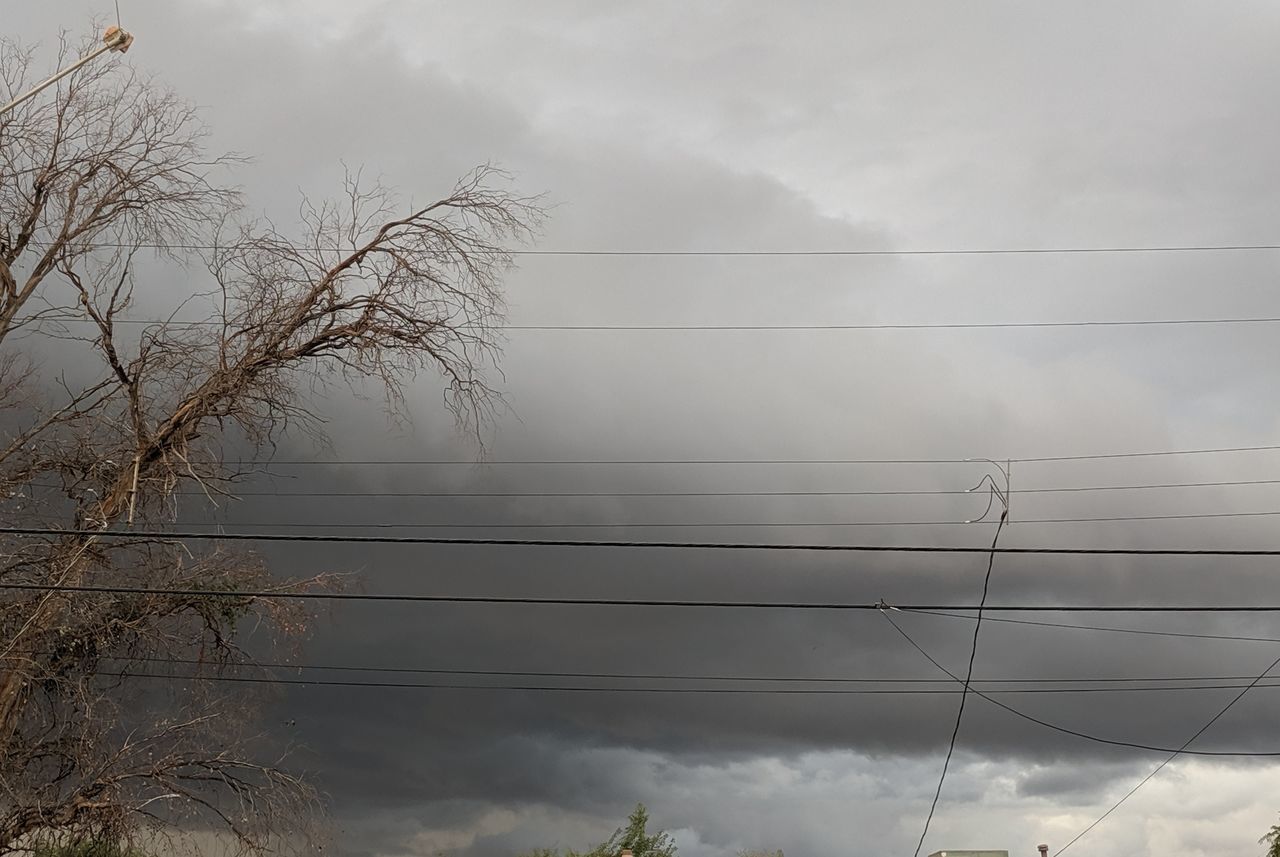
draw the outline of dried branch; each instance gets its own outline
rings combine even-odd
[[[193,109],[167,90],[117,64],[90,67],[66,79],[55,96],[32,100],[0,121],[0,363],[0,522],[67,529],[62,538],[0,540],[0,579],[8,583],[112,584],[180,590],[288,591],[338,585],[332,576],[290,582],[273,578],[256,556],[215,547],[200,554],[161,539],[122,544],[96,538],[95,531],[133,524],[157,529],[173,519],[176,491],[188,484],[224,500],[239,472],[225,463],[222,448],[245,440],[270,450],[287,430],[319,432],[307,390],[335,382],[381,385],[390,413],[403,413],[405,386],[419,371],[436,373],[459,425],[477,434],[500,398],[488,379],[497,366],[509,245],[529,239],[543,217],[539,200],[510,194],[507,175],[487,165],[470,173],[439,201],[404,212],[391,190],[348,173],[339,202],[303,202],[300,238],[239,219],[236,193],[210,178],[237,159],[204,152],[204,132]],[[177,835],[194,830],[220,830],[248,854],[287,849],[304,843],[319,804],[311,788],[259,739],[216,683],[195,683],[176,692],[144,677],[156,657],[198,661],[197,671],[251,663],[238,643],[239,628],[253,625],[282,645],[306,632],[311,617],[273,598],[0,591],[0,856],[24,849],[35,837]],[[209,325],[156,324],[122,333],[118,322],[133,300],[138,247],[155,244],[216,247],[199,261],[209,279],[195,286],[185,313],[207,308]],[[85,323],[60,335],[88,382],[64,379],[57,394],[20,357],[18,329],[37,330],[53,316]],[[35,75],[32,53],[0,41],[0,92],[22,90]]]

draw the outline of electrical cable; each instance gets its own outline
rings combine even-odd
[[[1097,819],[1056,851],[1054,857],[1062,854],[1078,841],[1099,825],[1179,755],[1192,754],[1205,755],[1201,752],[1188,750],[1191,744],[1201,736],[1242,699],[1249,691],[1260,684],[1280,663],[1280,657],[1276,657],[1268,667],[1246,686],[1178,748],[1174,750],[1137,784],[1109,808]]]
[[[959,689],[812,688],[671,687],[659,686],[616,686],[533,684],[486,684],[439,682],[413,682],[380,680],[288,678],[218,674],[181,674],[116,671],[95,671],[94,675],[121,678],[160,679],[186,681],[234,682],[294,686],[397,689],[466,690],[522,692],[627,693],[686,695],[914,696],[960,695],[964,692]],[[988,694],[1051,694],[1118,693],[1216,690],[1237,688],[1242,685],[1206,685],[1202,686],[1098,688],[1025,688],[990,690]],[[1280,689],[1280,682],[1260,686]]]
[[[822,257],[845,256],[851,257],[906,256],[1033,255],[1139,253],[1236,252],[1280,250],[1280,244],[1220,244],[1216,245],[1133,245],[987,248],[823,249],[781,249],[775,250],[721,249],[564,249],[517,249],[502,251],[511,256],[610,257]],[[152,242],[136,243],[93,241],[92,246],[116,249],[202,250],[230,249],[235,246],[192,242],[162,243]],[[312,248],[334,252],[350,252],[350,247]],[[45,247],[49,244],[37,240],[30,242],[31,246]],[[451,251],[441,250],[442,255]]]
[[[965,495],[973,492],[966,489],[874,490],[847,491],[833,490],[801,491],[778,490],[746,491],[642,491],[636,492],[590,491],[330,491],[238,491],[229,489],[224,493],[236,498],[257,497],[352,498],[591,498],[647,498],[802,497],[907,496]],[[1172,483],[1018,488],[1016,494],[1074,493],[1080,492],[1272,485],[1280,484],[1280,479],[1259,479]],[[208,497],[204,491],[173,491],[174,496]],[[28,483],[34,487],[60,491],[62,486]]]
[[[1164,520],[1196,520],[1259,517],[1271,517],[1280,515],[1280,510],[1265,510],[1261,511],[1201,513],[1167,514],[1116,516],[1037,518],[1019,518],[1017,523],[1030,524],[1090,523],[1155,521]]]
[[[214,521],[183,522],[176,525],[186,527],[234,527],[238,528],[271,527],[294,529],[368,529],[372,530],[437,529],[655,529],[724,528],[729,529],[832,528],[936,526],[971,526],[981,522],[976,519],[965,520],[893,521],[796,521],[723,522],[705,521],[643,522],[625,521],[599,522],[515,523],[511,522],[475,523],[397,523],[377,522],[357,523],[313,521],[298,522]],[[1169,520],[1198,520],[1280,516],[1280,510],[1265,511],[1047,518],[1019,518],[1015,523],[1026,524],[1112,523]]]
[[[971,693],[1019,718],[1050,730],[1099,744],[1153,752],[1216,757],[1254,757],[1263,758],[1280,757],[1280,751],[1223,751],[1189,750],[1190,740],[1178,749],[1111,739],[1062,726],[1026,713],[994,698],[989,693],[970,687]],[[938,661],[918,643],[889,615],[889,611],[896,610],[892,605],[881,605],[881,614],[907,642],[939,670],[956,681],[962,680]],[[1250,689],[1257,686],[1266,676],[1266,672],[1245,686],[1239,695],[1192,738],[1198,737]],[[1271,668],[1280,663],[1279,657]]]
[[[1272,316],[1246,317],[1185,318],[1057,321],[856,323],[834,324],[719,324],[648,324],[543,324],[500,325],[498,329],[509,331],[574,332],[693,332],[871,331],[976,330],[1100,328],[1155,327],[1169,326],[1181,327],[1255,325],[1280,323],[1280,317]]]
[[[1019,625],[1071,630],[1176,638],[1219,641],[1270,643],[1280,643],[1280,637],[1269,637],[1242,635],[1212,634],[1088,625],[987,616],[983,621]],[[915,610],[899,608],[903,612],[909,612],[925,615],[972,621],[975,617],[968,615],[928,610]]]
[[[425,529],[429,530],[450,529],[468,530],[475,529],[688,529],[710,528],[743,529],[810,528],[904,527],[915,526],[971,526],[978,522],[971,520],[934,520],[930,521],[845,521],[823,522],[802,521],[790,522],[695,522],[685,521],[673,522],[495,523],[370,523],[308,522],[182,522],[181,527],[217,527],[222,526],[242,528],[267,527],[332,530],[345,528],[378,530]]]
[[[384,674],[440,675],[475,677],[682,681],[793,684],[830,684],[935,685],[945,680],[920,678],[827,676],[692,674],[515,670],[343,665],[253,661],[229,662],[197,658],[95,655],[95,660],[155,663],[217,668]],[[1222,682],[1251,680],[1252,676],[1220,675],[1196,676],[1124,676],[1040,678],[994,678],[974,679],[972,683],[987,685],[1064,685],[1068,687],[1026,687],[991,689],[992,693],[1124,692],[1202,690],[1237,688],[1242,685],[1216,684],[1184,684],[1188,682]],[[49,652],[24,652],[28,656],[57,656]],[[1181,684],[1152,685],[1154,682],[1185,682]],[[1103,687],[1072,687],[1096,684]],[[960,693],[958,689],[937,692]],[[1280,687],[1280,682],[1263,687]]]
[[[435,459],[269,459],[242,459],[231,463],[239,465],[252,464],[267,464],[278,466],[460,466],[478,467],[501,466],[634,466],[657,465],[666,466],[707,465],[743,466],[754,465],[915,465],[960,464],[984,465],[991,459],[975,456],[966,457],[832,458],[723,458],[540,459],[524,458],[481,460]],[[1180,456],[1275,451],[1280,450],[1280,444],[1222,447],[1208,447],[1174,450],[1143,450],[1139,451],[1014,458],[1004,456],[993,459],[1017,464]]]
[[[1280,323],[1280,316],[1242,316],[1229,317],[1055,321],[854,323],[830,324],[497,324],[486,326],[490,330],[536,332],[687,332],[882,331],[1043,329],[1154,327],[1170,326],[1179,327],[1266,325]],[[188,319],[183,320],[136,319],[115,318],[114,325],[156,325],[170,328],[224,326],[222,321]],[[18,319],[14,327],[45,323],[73,324],[92,323],[90,319],[68,316],[47,316]]]
[[[1001,513],[992,542],[985,573],[973,633],[966,674],[952,732],[939,779],[915,852],[914,857],[918,857],[925,841],[936,810],[958,739],[968,695],[972,683],[983,613],[988,597],[995,556],[994,550],[997,545],[999,537],[1008,518],[1008,508],[1006,504]]]
[[[777,601],[734,601],[687,599],[625,599],[590,597],[389,594],[322,591],[212,589],[22,583],[0,583],[0,591],[51,592],[214,598],[314,600],[421,603],[498,604],[569,606],[644,607],[861,611],[882,611],[885,603]],[[1220,605],[1051,605],[1003,604],[983,606],[984,611],[1009,612],[1060,613],[1280,613],[1280,604]],[[977,610],[977,605],[953,604],[902,604],[894,607],[902,612]]]
[[[241,541],[319,543],[448,545],[595,548],[675,549],[704,550],[951,554],[986,554],[990,549],[980,546],[874,545],[819,543],[697,542],[656,540],[648,541],[537,539],[408,536],[326,535],[270,533],[127,530],[78,530],[43,527],[0,527],[0,536],[96,537],[101,539],[191,541]],[[1280,557],[1280,548],[1255,549],[1251,548],[997,547],[995,553],[1015,555],[1236,557]]]

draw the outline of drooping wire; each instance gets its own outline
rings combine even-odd
[[[1073,729],[1036,717],[1004,703],[985,692],[971,687],[971,693],[1021,719],[1056,732],[1100,744],[1152,752],[1214,757],[1248,757],[1271,758],[1280,756],[1280,751],[1235,751],[1191,750],[1187,749],[1188,744],[1175,748],[1111,739]],[[908,634],[892,617],[888,611],[899,612],[898,608],[882,602],[879,606],[881,614],[910,645],[939,670],[956,682],[960,682],[961,678],[941,663]],[[1251,689],[1266,677],[1266,672],[1245,686],[1245,690]]]
[[[1003,470],[1007,482],[1004,493],[989,475],[983,478],[989,483],[992,499],[999,498],[1002,508],[991,545],[975,622],[967,669],[953,728],[941,773],[915,852],[915,857],[919,857],[936,811],[952,758],[955,750],[972,681],[984,609],[988,598],[997,545],[1002,531],[1008,519],[1008,472]]]

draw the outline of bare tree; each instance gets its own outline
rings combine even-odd
[[[506,176],[486,166],[469,174],[438,202],[402,212],[389,190],[349,174],[339,202],[303,206],[298,238],[239,220],[237,195],[216,180],[237,159],[204,153],[204,130],[192,109],[170,91],[113,63],[89,68],[67,79],[58,91],[0,118],[0,397],[0,522],[7,527],[60,529],[53,538],[0,533],[0,854],[26,850],[42,836],[118,837],[188,832],[217,833],[253,853],[298,846],[319,804],[309,786],[255,736],[240,703],[228,707],[216,683],[193,681],[180,687],[146,680],[158,661],[189,676],[247,662],[236,629],[255,622],[283,643],[306,628],[308,616],[275,598],[67,591],[67,587],[286,592],[334,584],[333,579],[277,580],[253,555],[218,546],[200,553],[161,537],[124,542],[101,535],[126,526],[153,533],[175,518],[175,491],[197,485],[211,500],[229,498],[241,473],[225,463],[227,445],[246,441],[268,450],[287,428],[317,429],[306,390],[335,381],[380,383],[394,412],[402,403],[403,383],[420,370],[435,371],[460,425],[476,429],[495,399],[484,372],[495,363],[508,243],[528,239],[543,215],[537,200],[503,192]],[[155,246],[183,261],[195,254],[208,271],[207,288],[192,294],[182,320],[134,326],[129,315],[139,254]],[[77,378],[40,378],[23,352],[40,334],[76,356]],[[13,94],[28,85],[34,54],[5,43],[0,46],[0,87]]]

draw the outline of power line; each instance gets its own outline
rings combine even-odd
[[[1252,689],[1260,684],[1280,663],[1279,656],[1270,665],[1215,714],[1178,748],[1174,750],[1135,786],[1117,801],[1100,816],[1055,853],[1054,857],[1062,854],[1101,823],[1179,755],[1204,753],[1187,749],[1233,707]]]
[[[347,459],[243,459],[235,464],[264,464],[288,466],[459,466],[477,467],[500,466],[697,466],[839,465],[899,465],[984,464],[984,460],[969,458],[778,458],[653,458],[649,459],[497,459],[485,461],[449,459]]]
[[[354,497],[367,498],[446,498],[453,499],[470,497],[487,498],[669,498],[683,497],[706,498],[747,497],[818,497],[963,495],[971,493],[963,489],[937,490],[831,491],[689,491],[621,492],[588,491],[542,492],[501,491],[493,492],[393,492],[325,491],[236,491],[228,489],[227,493],[237,498],[250,497],[305,497],[328,498]],[[203,491],[180,491],[171,493],[181,496],[209,496]],[[57,486],[39,485],[34,487],[57,489]],[[1061,489],[1068,491],[1080,489]]]
[[[1280,515],[1280,510],[1269,510],[1265,511],[1200,513],[1115,516],[1044,518],[1019,518],[1017,523],[1055,524],[1062,523],[1119,522],[1128,522],[1166,520],[1182,520],[1228,518],[1267,517]]]
[[[992,460],[1023,464],[1078,461],[1191,456],[1280,450],[1280,444],[1229,446],[1168,450],[1143,450],[1127,452],[1095,453],[1030,457],[990,456],[951,457],[845,458],[740,458],[520,459],[467,460],[447,459],[243,459],[233,462],[238,465],[265,464],[276,466],[451,466],[485,467],[492,466],[609,466],[696,465],[719,466],[778,465],[892,465],[985,464]],[[1179,487],[1260,484],[1276,484],[1279,480],[1243,480],[1132,486],[1091,486],[1055,489],[1027,489],[1028,491],[1103,490],[1131,488]]]
[[[1167,748],[1139,743],[1109,739],[1061,726],[1027,714],[994,698],[991,692],[986,692],[970,687],[971,692],[1020,718],[1052,730],[1101,744],[1166,753],[1171,751]],[[278,684],[339,684],[343,686],[365,685],[372,686],[405,686],[404,682],[340,682],[329,680],[288,679],[218,676],[164,675],[150,676],[178,680],[223,680]],[[764,692],[785,693],[786,689],[726,689],[722,688],[646,689],[576,687],[570,689],[581,692],[740,692]],[[872,608],[885,617],[905,639],[941,671],[958,683],[964,681],[944,667],[908,635],[888,614],[889,609],[882,603]],[[1189,741],[1173,753],[1220,757],[1280,757],[1280,751],[1192,751],[1187,749]],[[1269,670],[1257,677],[1225,708],[1193,737],[1197,737],[1251,688],[1261,685]],[[541,690],[542,686],[522,685],[484,686],[489,689],[522,690]],[[148,677],[149,674],[122,673],[98,673],[104,675]],[[460,685],[457,689],[478,689],[481,685]],[[1212,689],[1225,689],[1220,686]],[[1275,663],[1280,664],[1280,657]]]
[[[977,519],[966,520],[888,521],[794,521],[720,522],[712,521],[638,522],[630,521],[590,522],[520,523],[516,522],[410,523],[369,522],[361,523],[339,522],[264,522],[246,521],[224,522],[187,522],[180,525],[187,527],[274,527],[294,529],[373,529],[377,530],[432,529],[664,529],[710,528],[745,529],[806,528],[910,527],[915,526],[973,526],[983,522]],[[1280,510],[1264,511],[1049,518],[1018,518],[1016,524],[1034,524],[1094,523],[1263,517],[1280,516]]]
[[[952,732],[937,786],[915,852],[915,857],[919,856],[936,810],[958,739],[968,695],[971,687],[984,609],[988,598],[995,557],[994,550],[998,543],[1000,535],[1008,518],[1008,508],[1006,504],[1001,513],[992,541],[975,620],[966,674],[964,680]],[[1001,503],[1007,502],[1007,498],[1002,496]]]
[[[854,323],[838,324],[778,324],[766,325],[732,324],[712,325],[675,324],[623,325],[616,324],[502,325],[498,329],[512,331],[540,331],[549,332],[572,331],[617,332],[713,332],[844,331],[965,330],[1094,328],[1173,326],[1224,326],[1280,323],[1280,317],[1263,316],[1259,317],[1238,317],[1059,321]]]
[[[1149,319],[1053,321],[967,322],[932,322],[816,324],[506,324],[489,325],[487,329],[507,331],[544,332],[717,332],[852,331],[965,330],[1103,328],[1129,327],[1266,325],[1280,323],[1280,316],[1254,316],[1250,317],[1216,317]],[[223,327],[223,321],[195,320],[128,319],[118,318],[112,321],[117,325],[160,325],[173,328],[214,326]],[[48,322],[59,323],[93,323],[89,318],[45,316],[18,320],[17,326]]]
[[[218,674],[165,674],[119,671],[97,671],[95,675],[126,678],[159,679],[186,681],[214,681],[255,683],[276,685],[352,687],[394,689],[472,690],[487,691],[599,693],[621,694],[634,693],[688,695],[796,695],[819,696],[915,696],[959,695],[963,692],[958,689],[813,688],[668,687],[664,686],[625,686],[505,684],[489,684],[371,680],[288,678]],[[1216,690],[1236,688],[1241,685],[1208,685],[1198,686],[1099,688],[1029,688],[990,690],[988,694],[1041,694],[1118,693]],[[1280,684],[1267,684],[1262,687],[1280,687]]]
[[[983,621],[1018,625],[1082,631],[1203,640],[1241,642],[1280,643],[1280,637],[1273,637],[1185,632],[1090,625],[986,616]],[[903,612],[911,612],[926,615],[969,621],[974,621],[974,616],[928,610],[912,610],[908,608],[898,608]]]
[[[147,656],[107,656],[99,656],[99,660],[174,664],[220,668],[282,669],[303,671],[377,673],[482,677],[686,681],[757,683],[935,685],[944,680],[927,678],[776,675],[639,673],[414,667],[367,665],[304,664],[284,662],[223,662],[206,659]],[[1108,685],[1127,684],[1148,685],[1154,682],[1220,682],[1249,680],[1253,676],[1221,675],[1165,676],[1038,677],[973,679],[973,684],[992,685],[1066,685],[1095,684]],[[1182,685],[1152,688],[1159,690],[1200,689],[1218,689],[1232,685]],[[1026,692],[1051,692],[1041,687]],[[1153,689],[1143,686],[1138,690]]]
[[[626,599],[590,597],[388,594],[276,589],[252,590],[210,590],[206,589],[21,583],[0,583],[0,591],[56,592],[94,594],[121,594],[182,597],[245,598],[422,603],[493,604],[564,606],[648,607],[857,611],[882,611],[884,603],[724,600],[680,599]],[[1280,604],[1222,605],[1048,605],[1006,604],[984,606],[983,610],[999,612],[1071,613],[1280,613]],[[978,604],[900,604],[894,608],[903,611],[977,611]]]
[[[82,530],[28,527],[0,527],[0,535],[71,537],[92,537],[98,539],[196,541],[237,541],[323,543],[449,545],[541,547],[717,550],[951,554],[986,554],[990,549],[979,546],[881,545],[814,543],[779,543],[534,539],[411,536],[325,535],[268,533],[117,530]],[[1200,548],[1140,548],[996,547],[995,553],[1025,555],[1271,557],[1280,556],[1280,549]]]
[[[1032,457],[1013,459],[1017,463],[1063,462],[1068,461],[1125,459],[1136,458],[1247,452],[1280,450],[1280,445],[1257,445],[1249,446],[1201,448],[1169,451],[1142,451],[1118,453],[1088,454]]]
[[[1280,484],[1280,479],[1256,479],[1254,480],[1227,480],[1192,482],[1136,484],[1119,485],[1015,488],[1015,494],[1085,492],[1123,490],[1173,489],[1207,487],[1223,487]]]
[[[514,257],[851,257],[908,256],[1037,255],[1144,253],[1241,252],[1280,250],[1278,244],[1220,244],[1216,245],[1128,245],[983,248],[952,248],[856,249],[852,248],[778,249],[773,250],[720,248],[680,249],[673,248],[629,249],[605,248],[595,249],[554,248],[550,249],[516,249],[503,251]],[[227,250],[238,246],[190,242],[170,243],[136,243],[93,241],[91,246],[116,249],[203,250]],[[331,252],[350,252],[353,248],[333,246],[319,249]],[[30,246],[47,247],[48,242],[32,241]],[[440,250],[441,255],[451,255],[450,251]]]
[[[1173,450],[1145,450],[1129,452],[1029,457],[989,456],[952,457],[820,458],[717,458],[521,459],[497,459],[484,461],[447,459],[242,459],[235,464],[263,464],[297,466],[496,466],[603,466],[699,465],[716,466],[775,465],[923,465],[956,464],[985,465],[991,460],[1018,463],[1036,463],[1220,454],[1280,450],[1280,444],[1226,447],[1208,447]]]
[[[1101,744],[1154,752],[1221,757],[1280,757],[1280,751],[1194,751],[1186,749],[1192,741],[1184,743],[1180,748],[1174,749],[1134,742],[1111,739],[1062,726],[1026,713],[994,698],[991,694],[971,687],[970,692],[1019,718],[1053,731]],[[962,680],[938,661],[908,634],[888,613],[895,608],[885,605],[880,613],[908,643],[937,668],[957,682]],[[1241,693],[1191,739],[1195,739],[1251,689],[1267,676],[1266,672],[1244,687]],[[1273,665],[1280,664],[1279,657]],[[1061,853],[1069,844],[1056,853]]]
[[[749,497],[814,497],[967,495],[973,492],[968,489],[871,490],[850,491],[830,490],[802,491],[778,490],[738,491],[468,491],[238,491],[229,488],[224,492],[237,498],[252,497],[375,498],[595,498],[665,498],[687,497],[702,498]],[[1015,494],[1073,493],[1084,492],[1268,485],[1280,484],[1280,479],[1258,479],[1171,483],[1017,488]],[[208,497],[204,491],[174,491],[175,496]],[[59,490],[61,486],[32,484],[41,489]]]
[[[974,526],[978,521],[936,520],[932,521],[848,521],[826,522],[799,521],[791,522],[598,522],[517,523],[509,522],[479,523],[364,523],[320,522],[274,522],[268,523],[246,522],[189,522],[182,526],[272,527],[331,530],[345,528],[381,529],[607,529],[756,528],[764,529],[779,528],[820,528],[932,526]]]

